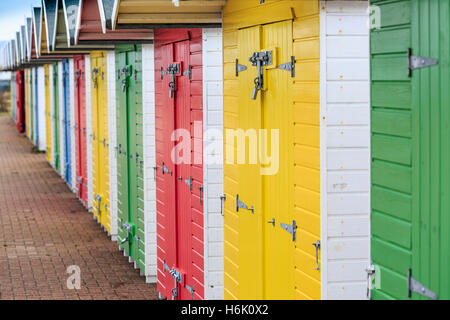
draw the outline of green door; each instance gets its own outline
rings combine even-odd
[[[372,235],[371,252],[372,262],[375,267],[375,287],[372,291],[372,299],[450,299],[450,179],[450,103],[449,94],[450,72],[449,67],[450,45],[450,2],[446,0],[422,0],[386,1],[371,1],[374,19],[378,14],[381,19],[381,29],[372,29],[371,36],[372,89],[372,208],[371,231]],[[436,58],[438,62],[426,59],[415,59],[415,57]],[[415,66],[409,62],[419,61]]]
[[[53,112],[54,116],[53,120],[54,122],[54,151],[55,167],[58,172],[60,172],[60,158],[59,135],[59,96],[58,73],[58,63],[53,63],[53,95],[54,105],[53,103],[54,108]]]
[[[129,45],[116,46],[116,88],[117,104],[118,184],[118,236],[120,245],[138,265],[141,270],[145,272],[144,198],[143,159],[143,118],[142,95],[142,60],[141,46]]]

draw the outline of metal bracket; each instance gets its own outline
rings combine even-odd
[[[244,203],[239,199],[239,195],[236,195],[236,212],[239,212],[239,209],[244,209],[252,212],[253,214],[254,212],[254,208],[252,205],[250,208]]]
[[[285,70],[291,72],[291,77],[294,78],[295,76],[295,65],[296,61],[294,56],[291,56],[291,60],[290,62],[279,65],[278,69]]]
[[[184,182],[185,184],[189,186],[190,191],[192,191],[192,177],[189,177],[189,179],[185,179]]]
[[[247,69],[247,66],[239,64],[238,61],[238,59],[236,59],[236,63],[235,72],[236,77],[238,77],[238,73],[244,71],[248,70]]]
[[[417,293],[425,297],[436,300],[438,299],[438,295],[434,292],[412,277],[412,271],[410,267],[408,270],[408,297],[411,298],[413,292]]]
[[[187,290],[191,295],[191,299],[194,300],[194,294],[195,290],[193,285],[191,286],[185,285],[187,286],[185,286]]]
[[[439,60],[434,58],[425,57],[419,56],[413,56],[412,54],[412,50],[410,47],[408,50],[409,67],[409,71],[408,76],[411,77],[412,75],[412,70],[414,70],[428,67],[435,66],[439,64]]]
[[[186,69],[183,73],[183,76],[186,76],[187,75],[190,80],[192,77],[192,67],[193,66],[189,65],[187,71]]]
[[[280,223],[280,227],[292,235],[292,241],[295,242],[296,240],[296,231],[297,227],[296,222],[297,221],[293,220],[292,225],[286,224],[284,223]]]

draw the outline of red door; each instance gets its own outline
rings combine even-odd
[[[88,198],[87,183],[87,154],[86,119],[86,93],[85,70],[85,55],[74,56],[75,98],[75,142],[76,164],[76,187],[78,191],[78,196],[87,207]]]
[[[194,164],[194,149],[188,146],[194,146],[194,121],[202,122],[202,53],[201,30],[176,30],[156,30],[155,35],[156,96],[156,144],[157,180],[158,290],[165,298],[187,300],[204,298],[204,271],[202,183],[203,179],[202,164]],[[203,150],[195,150],[199,154]]]
[[[16,119],[16,124],[18,132],[21,133],[25,132],[25,110],[24,99],[25,101],[24,94],[25,94],[24,89],[24,70],[20,70],[16,72],[16,114],[17,112]]]

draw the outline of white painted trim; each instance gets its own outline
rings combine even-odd
[[[214,29],[206,28],[202,30],[203,100],[203,194],[204,228],[204,300],[224,299],[224,255],[223,251],[224,221],[221,212],[220,196],[223,192],[224,175],[223,170],[223,161],[219,163],[211,163],[212,157],[218,157],[221,161],[223,157],[223,142],[211,140],[207,133],[211,134],[212,130],[216,130],[221,140],[223,138],[223,57],[222,28]],[[220,148],[215,155],[206,153],[212,143]]]
[[[144,179],[144,221],[145,243],[145,274],[147,283],[156,283],[157,271],[157,248],[156,243],[157,239],[156,230],[156,185],[154,169],[156,163],[155,120],[155,85],[154,48],[154,44],[146,44],[142,46],[142,88],[143,95],[142,99],[143,103],[143,135]]]
[[[64,180],[65,170],[65,154],[64,150],[65,150],[64,127],[64,117],[65,119],[64,110],[64,99],[63,76],[63,68],[61,60],[58,64],[58,76],[59,106],[58,104],[59,110],[59,128],[58,132],[59,136],[59,148],[60,162],[59,160],[60,168],[60,175]]]
[[[327,228],[327,197],[325,196],[326,192],[327,178],[327,159],[326,155],[327,147],[326,135],[327,125],[327,116],[326,69],[327,58],[326,35],[327,28],[326,23],[326,1],[320,1],[320,194],[322,195],[320,198],[320,216],[321,226],[320,230],[321,234],[320,266],[321,280],[321,300],[327,300],[327,271],[328,267],[327,252],[328,235]]]
[[[51,153],[52,151],[51,158],[51,164],[54,169],[55,167],[55,152],[54,148],[55,144],[55,139],[54,112],[55,103],[54,98],[54,90],[53,81],[54,83],[53,74],[53,64],[49,64],[49,85],[50,91],[49,89],[50,99],[50,112],[51,134],[51,139],[52,143],[51,148],[52,146]]]
[[[71,144],[71,180],[72,190],[76,193],[76,158],[75,135],[75,90],[74,67],[74,62],[73,58],[69,58],[69,77],[70,97],[69,96],[70,103],[70,130],[71,136],[70,134]]]
[[[46,112],[45,81],[45,72],[44,67],[39,67],[38,70],[38,110],[39,132],[39,150],[42,151],[46,150]]]
[[[118,227],[117,194],[118,183],[117,180],[117,136],[116,113],[116,88],[115,55],[115,51],[107,51],[107,80],[108,102],[108,118],[109,162],[110,196],[110,233],[113,241],[117,241]]]
[[[370,262],[370,63],[367,1],[322,1],[320,17],[321,53],[321,209],[321,239],[322,243],[321,258],[321,294],[323,299],[366,299],[366,269]]]

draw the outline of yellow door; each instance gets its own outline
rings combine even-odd
[[[49,75],[50,77],[49,70],[49,65],[45,65],[44,67],[45,77],[45,103],[46,125],[46,133],[47,155],[47,159],[49,163],[52,163],[52,140],[51,131],[52,133],[51,127],[52,123],[51,119],[50,92],[50,84],[53,82],[50,82]]]
[[[245,164],[238,164],[238,180],[237,191],[235,195],[238,232],[239,267],[237,276],[239,285],[239,299],[294,299],[294,234],[282,228],[293,225],[293,137],[291,93],[293,82],[290,72],[277,67],[290,61],[292,54],[292,20],[287,21],[242,29],[238,31],[239,63],[246,66],[246,70],[239,73],[238,126],[246,136],[247,146],[244,150],[238,141],[243,139],[236,139],[237,159],[241,153],[245,151]],[[256,100],[251,98],[257,76],[257,67],[248,61],[253,54],[266,52],[271,62],[264,66],[263,77],[264,85],[256,95]],[[229,140],[226,145],[231,145]],[[244,208],[246,205],[250,210]]]
[[[91,52],[91,98],[92,120],[92,150],[93,154],[92,158],[93,168],[93,192],[94,206],[93,211],[99,222],[110,232],[110,213],[109,176],[109,161],[108,150],[109,146],[108,135],[108,121],[107,72],[106,52]]]
[[[224,112],[225,146],[224,189],[226,195],[224,237],[224,283],[226,299],[320,299],[320,270],[316,264],[315,242],[320,239],[320,182],[319,71],[319,2],[314,0],[308,1],[273,1],[260,5],[234,0],[229,0],[224,11]],[[229,152],[237,154],[236,163],[241,152],[236,137],[239,133],[229,134],[228,129],[241,129],[242,141],[246,141],[245,164],[229,164]],[[261,89],[251,98],[255,85],[261,82],[257,75],[257,68],[249,59],[255,52],[259,58],[271,56],[263,64]],[[256,165],[250,162],[255,151],[258,159]],[[247,147],[252,139],[257,145],[252,150]],[[292,63],[295,67],[292,73]]]

